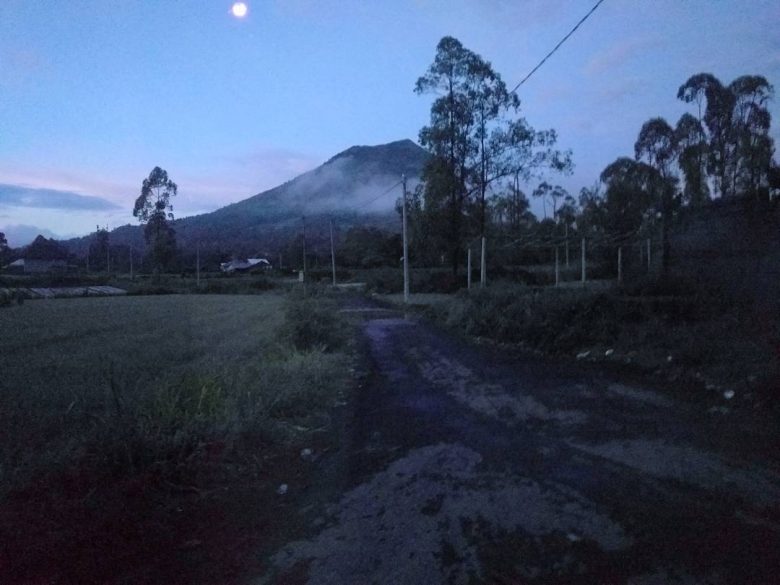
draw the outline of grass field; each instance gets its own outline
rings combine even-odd
[[[269,293],[251,296],[196,295],[75,299],[33,302],[0,310],[0,486],[14,486],[37,471],[88,459],[94,465],[133,470],[158,460],[185,456],[212,435],[231,436],[245,431],[274,432],[272,423],[305,417],[344,383],[343,355],[318,349],[298,350],[282,337],[287,302],[283,296]]]
[[[320,295],[306,300],[270,292],[248,295],[180,295],[68,299],[32,302],[0,308],[0,583],[168,583],[235,583],[244,572],[258,570],[258,551],[291,520],[278,513],[276,488],[284,481],[302,485],[313,467],[298,456],[303,445],[321,451],[331,448],[330,408],[350,389],[346,329],[338,323],[334,301]]]

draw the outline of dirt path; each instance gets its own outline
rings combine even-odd
[[[283,546],[272,558],[275,568],[258,583],[364,584],[509,583],[776,583],[780,572],[780,472],[766,461],[777,445],[745,431],[729,420],[682,405],[662,394],[533,357],[519,357],[458,340],[417,319],[385,312],[365,315],[361,331],[372,374],[358,396],[340,466],[346,474],[342,491],[317,513],[306,538]],[[351,309],[370,308],[360,302]]]

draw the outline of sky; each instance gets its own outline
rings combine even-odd
[[[432,96],[416,96],[412,87],[433,60],[439,38],[449,34],[490,62],[511,88],[595,5],[595,0],[248,0],[248,16],[235,19],[229,0],[1,0],[0,5],[0,231],[7,232],[10,245],[23,245],[36,234],[65,237],[134,222],[132,208],[143,180],[156,165],[165,168],[180,189],[173,206],[177,217],[206,212],[266,190],[313,168],[352,145],[370,145],[416,137],[428,120]],[[620,155],[630,155],[642,122],[661,115],[673,124],[689,107],[676,99],[677,88],[694,73],[710,72],[726,83],[743,74],[763,74],[773,85],[780,83],[780,2],[760,0],[606,0],[571,38],[519,89],[523,116],[537,129],[555,128],[560,147],[572,149],[576,169],[570,177],[550,177],[573,193],[596,182],[602,169]],[[778,101],[770,104],[775,142],[780,140]]]

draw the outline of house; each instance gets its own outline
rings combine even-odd
[[[246,272],[255,269],[264,269],[266,270],[271,268],[270,262],[264,258],[250,258],[248,259],[237,259],[229,262],[221,263],[220,267],[222,271],[227,273],[240,272]]]
[[[65,260],[49,260],[27,259],[18,259],[5,267],[6,271],[14,273],[24,273],[28,274],[37,273],[62,272],[67,271],[67,264]]]

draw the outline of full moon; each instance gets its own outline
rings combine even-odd
[[[247,5],[243,2],[236,2],[231,6],[231,11],[234,17],[238,18],[242,18],[246,16],[248,10]]]

